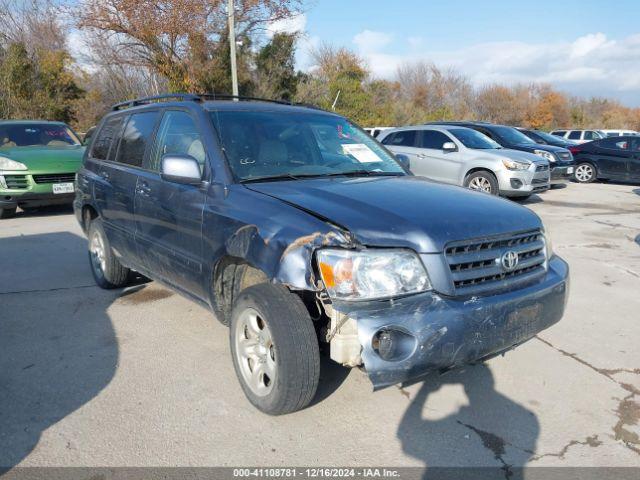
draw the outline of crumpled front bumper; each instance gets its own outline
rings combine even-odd
[[[415,380],[431,372],[444,370],[490,357],[519,345],[560,320],[563,314],[568,296],[569,280],[568,264],[555,255],[549,262],[549,270],[544,278],[533,285],[510,292],[484,297],[475,297],[465,300],[443,297],[431,292],[389,301],[367,302],[336,305],[337,309],[357,321],[359,338],[362,348],[361,354],[365,368],[375,389]],[[373,347],[380,329],[389,329],[402,332],[414,337],[413,347],[405,350],[402,358],[389,361],[382,358]]]

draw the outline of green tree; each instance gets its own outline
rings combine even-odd
[[[295,70],[295,57],[296,35],[287,33],[276,33],[267,44],[260,49],[255,60],[255,92],[257,96],[268,98],[291,100],[296,95],[298,82],[300,77]]]

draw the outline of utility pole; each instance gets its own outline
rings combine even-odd
[[[228,20],[229,32],[230,54],[230,58],[232,82],[232,93],[235,97],[239,95],[238,86],[236,56],[236,49],[234,7],[234,0],[228,0]]]

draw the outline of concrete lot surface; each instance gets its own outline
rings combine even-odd
[[[69,209],[44,210],[0,222],[0,466],[218,466],[263,465],[515,466],[526,465],[575,466],[640,466],[640,187],[614,184],[573,185],[550,191],[525,203],[542,217],[552,234],[555,249],[571,266],[571,297],[564,320],[504,357],[402,389],[393,387],[373,394],[366,376],[358,370],[349,371],[324,362],[319,395],[312,407],[288,416],[272,418],[258,412],[245,399],[233,371],[226,330],[209,312],[153,282],[112,292],[94,287],[87,260],[86,241]]]

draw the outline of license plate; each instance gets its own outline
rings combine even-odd
[[[574,170],[574,167],[568,167],[567,170],[567,174],[573,174]]]
[[[59,194],[72,193],[74,192],[74,184],[72,183],[61,183],[57,184],[53,184],[52,186],[54,195],[55,194]]]

